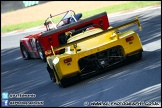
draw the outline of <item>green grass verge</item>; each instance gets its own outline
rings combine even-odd
[[[122,4],[116,5],[111,6],[98,9],[91,11],[89,11],[83,12],[83,14],[85,17],[93,15],[97,13],[104,12],[105,11],[109,14],[118,12],[128,10],[142,8],[155,5],[160,4],[161,4],[161,1],[130,1],[130,2]]]
[[[100,13],[104,11],[106,11],[108,14],[122,11],[126,10],[135,9],[141,8],[149,6],[158,5],[156,4],[161,4],[161,1],[130,1],[130,2],[122,4],[116,5],[105,7],[98,9],[96,9],[92,11],[88,11],[82,12],[83,16],[83,18],[84,18],[94,15],[98,13]],[[26,22],[19,24],[10,25],[4,26],[1,27],[1,33],[10,32],[16,30],[22,29],[26,29],[39,26],[43,26],[45,19],[41,19],[43,20],[39,20],[31,22]]]

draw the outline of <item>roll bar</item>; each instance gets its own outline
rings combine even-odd
[[[48,26],[49,22],[46,21],[49,20],[50,20],[52,24],[53,24],[55,29],[57,29],[57,25],[61,22],[61,20],[63,20],[68,13],[72,14],[71,15],[74,19],[76,22],[75,16],[74,18],[75,12],[73,10],[69,10],[58,14],[53,15],[51,13],[50,15],[45,21],[44,25],[46,26],[47,32],[49,30],[47,26]],[[62,14],[64,14],[65,12],[65,14],[62,18],[56,25],[54,24],[51,18],[58,16]]]

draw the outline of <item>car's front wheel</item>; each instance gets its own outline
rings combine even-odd
[[[46,57],[40,44],[37,40],[36,42],[36,46],[40,57],[43,61],[46,61]]]

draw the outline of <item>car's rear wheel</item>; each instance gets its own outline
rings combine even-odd
[[[64,78],[59,81],[59,85],[64,88],[72,85],[79,82],[81,79],[81,78],[80,74],[78,74],[76,75],[68,78]]]
[[[64,88],[67,87],[67,84],[64,80],[64,79],[60,80],[59,81],[59,86]]]
[[[40,57],[43,61],[46,61],[46,57],[40,44],[37,40],[36,42],[36,46]]]
[[[134,58],[138,60],[141,60],[142,58],[142,52],[137,53],[139,54],[134,55]]]
[[[24,45],[21,45],[22,52],[24,56],[24,60],[27,60],[31,58],[29,53],[25,47]]]
[[[140,52],[131,56],[128,56],[127,59],[128,62],[141,60],[142,58],[142,52]]]

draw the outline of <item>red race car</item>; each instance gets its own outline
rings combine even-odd
[[[46,61],[46,55],[44,51],[44,47],[41,41],[42,41],[41,36],[43,33],[53,30],[57,29],[63,26],[73,22],[77,22],[82,16],[82,14],[81,13],[77,14],[75,14],[75,12],[71,10],[65,12],[63,12],[52,16],[50,13],[50,17],[48,17],[45,21],[44,25],[46,26],[46,31],[34,34],[27,36],[20,40],[20,49],[22,56],[25,60],[32,58],[40,58],[44,61]],[[55,45],[57,46],[61,45],[60,44],[58,40],[55,40]],[[59,50],[57,53],[56,51],[56,54],[61,53]],[[61,20],[58,19],[62,18],[61,19]]]
[[[79,19],[83,16],[82,15],[81,13],[77,14],[75,14],[75,12],[71,10],[67,10],[69,11],[64,12],[54,15],[49,14],[51,15],[45,21],[44,25],[46,26],[46,31],[35,34],[34,34],[27,36],[20,40],[20,50],[24,59],[36,58],[40,58],[44,61],[46,61],[46,57],[54,54],[51,47],[57,47],[62,46],[65,44],[66,44],[68,37],[82,32],[84,32],[84,27],[86,30],[88,26],[89,27],[96,25],[100,25],[104,31],[105,30],[106,30],[110,24],[104,23],[108,21],[103,21],[100,19],[103,18],[106,20],[108,20],[107,17],[106,16],[108,15],[104,12],[81,20]],[[61,54],[65,52],[65,49],[62,49],[57,51],[56,50],[55,54]],[[78,31],[79,32],[74,32],[74,31]],[[59,23],[54,23],[57,22]]]

